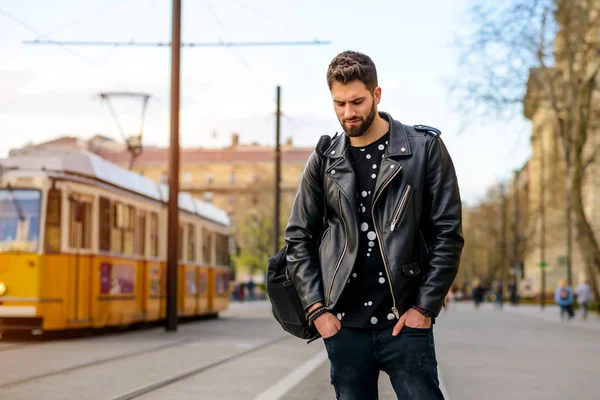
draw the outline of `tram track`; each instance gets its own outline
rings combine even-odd
[[[151,353],[169,348],[182,346],[191,343],[196,342],[199,340],[188,339],[186,340],[182,340],[171,343],[140,350],[117,355],[88,362],[77,364],[69,367],[56,370],[24,378],[22,378],[0,384],[0,389],[12,387],[49,377],[63,374],[86,368],[92,367],[137,356]]]
[[[5,351],[18,349],[31,346],[37,345],[40,343],[18,343],[13,345],[1,346],[0,348],[0,352]]]
[[[94,367],[116,361],[125,360],[142,355],[150,354],[164,349],[181,347],[189,344],[202,342],[196,339],[188,339],[132,352],[122,354],[78,364],[68,367],[15,380],[0,384],[0,390],[28,384],[45,378],[62,375],[85,369]],[[117,397],[113,400],[121,400],[132,399],[154,391],[182,380],[209,370],[237,359],[249,354],[271,346],[290,338],[286,335],[232,355],[215,361],[172,376],[168,378],[140,388]]]
[[[287,335],[259,345],[238,353],[199,367],[177,374],[165,379],[143,387],[136,390],[111,399],[112,400],[130,400],[150,393],[188,378],[201,374],[217,367],[243,357],[247,355],[274,345],[291,338]]]

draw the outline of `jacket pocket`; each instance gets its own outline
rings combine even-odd
[[[412,191],[411,185],[407,185],[405,190],[397,207],[393,215],[391,222],[390,230],[393,232],[408,203],[409,198]]]
[[[418,275],[420,272],[420,264],[417,262],[413,262],[415,263],[404,264],[401,266],[402,272],[405,276],[409,277],[413,277]]]

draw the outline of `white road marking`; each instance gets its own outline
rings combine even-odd
[[[321,351],[289,374],[280,380],[261,394],[257,396],[254,400],[278,400],[296,385],[304,379],[328,359],[326,351]]]

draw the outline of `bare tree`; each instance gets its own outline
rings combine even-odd
[[[451,87],[452,93],[457,96],[459,107],[466,113],[477,111],[480,115],[509,118],[529,107],[547,109],[552,114],[554,135],[560,147],[563,166],[565,211],[567,234],[567,261],[570,266],[571,234],[571,218],[574,219],[576,238],[589,271],[600,273],[600,249],[584,207],[583,187],[586,171],[595,160],[600,150],[600,146],[590,149],[590,138],[597,133],[599,119],[597,96],[597,76],[600,69],[600,2],[596,0],[509,0],[505,2],[476,1],[470,12],[472,20],[460,42],[462,71],[459,79]]]

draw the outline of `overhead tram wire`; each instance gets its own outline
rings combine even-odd
[[[258,16],[262,18],[278,24],[288,29],[293,28],[291,29],[302,36],[308,36],[306,32],[301,30],[296,27],[292,26],[288,21],[284,21],[283,19],[274,17],[267,13],[261,10],[257,10],[257,9],[244,4],[237,0],[228,0],[232,3],[250,13]]]
[[[145,11],[137,26],[135,27],[130,41],[133,42],[135,39],[135,37],[139,32],[144,25],[148,18],[150,14],[154,9],[157,3],[157,0],[151,0],[149,1],[148,2],[148,6]]]
[[[182,42],[181,47],[245,47],[252,47],[265,46],[269,47],[288,46],[299,46],[328,45],[332,43],[330,41],[315,40],[311,41],[276,41],[254,42]],[[70,41],[40,40],[26,40],[21,43],[29,45],[52,45],[75,46],[112,46],[135,47],[170,47],[170,42],[134,42],[112,41],[78,41],[74,40]]]
[[[45,34],[44,36],[49,37],[57,34],[58,33],[79,25],[84,22],[107,12],[113,9],[117,6],[127,2],[131,0],[116,0],[106,5],[99,7],[91,12],[88,12],[78,16],[62,24],[61,26],[50,32]]]
[[[22,20],[16,17],[10,13],[0,8],[0,15],[14,22],[29,31],[33,33],[39,37],[47,37],[49,36],[36,29],[31,26]],[[91,60],[84,56],[80,53],[67,47],[68,45],[61,43],[55,43],[64,51],[78,58],[84,62],[94,67],[102,67],[102,64]],[[122,89],[124,89],[124,85],[119,81],[113,78],[114,83]]]
[[[266,90],[267,86],[256,72],[243,57],[236,47],[232,47],[233,52],[242,64],[250,73],[259,87],[261,94],[265,95],[269,100],[273,100],[271,93],[267,94]],[[217,14],[212,4],[211,0],[205,0],[208,7],[209,11],[223,32],[224,36],[227,41],[232,41],[227,29]],[[220,37],[219,40],[222,41]]]

